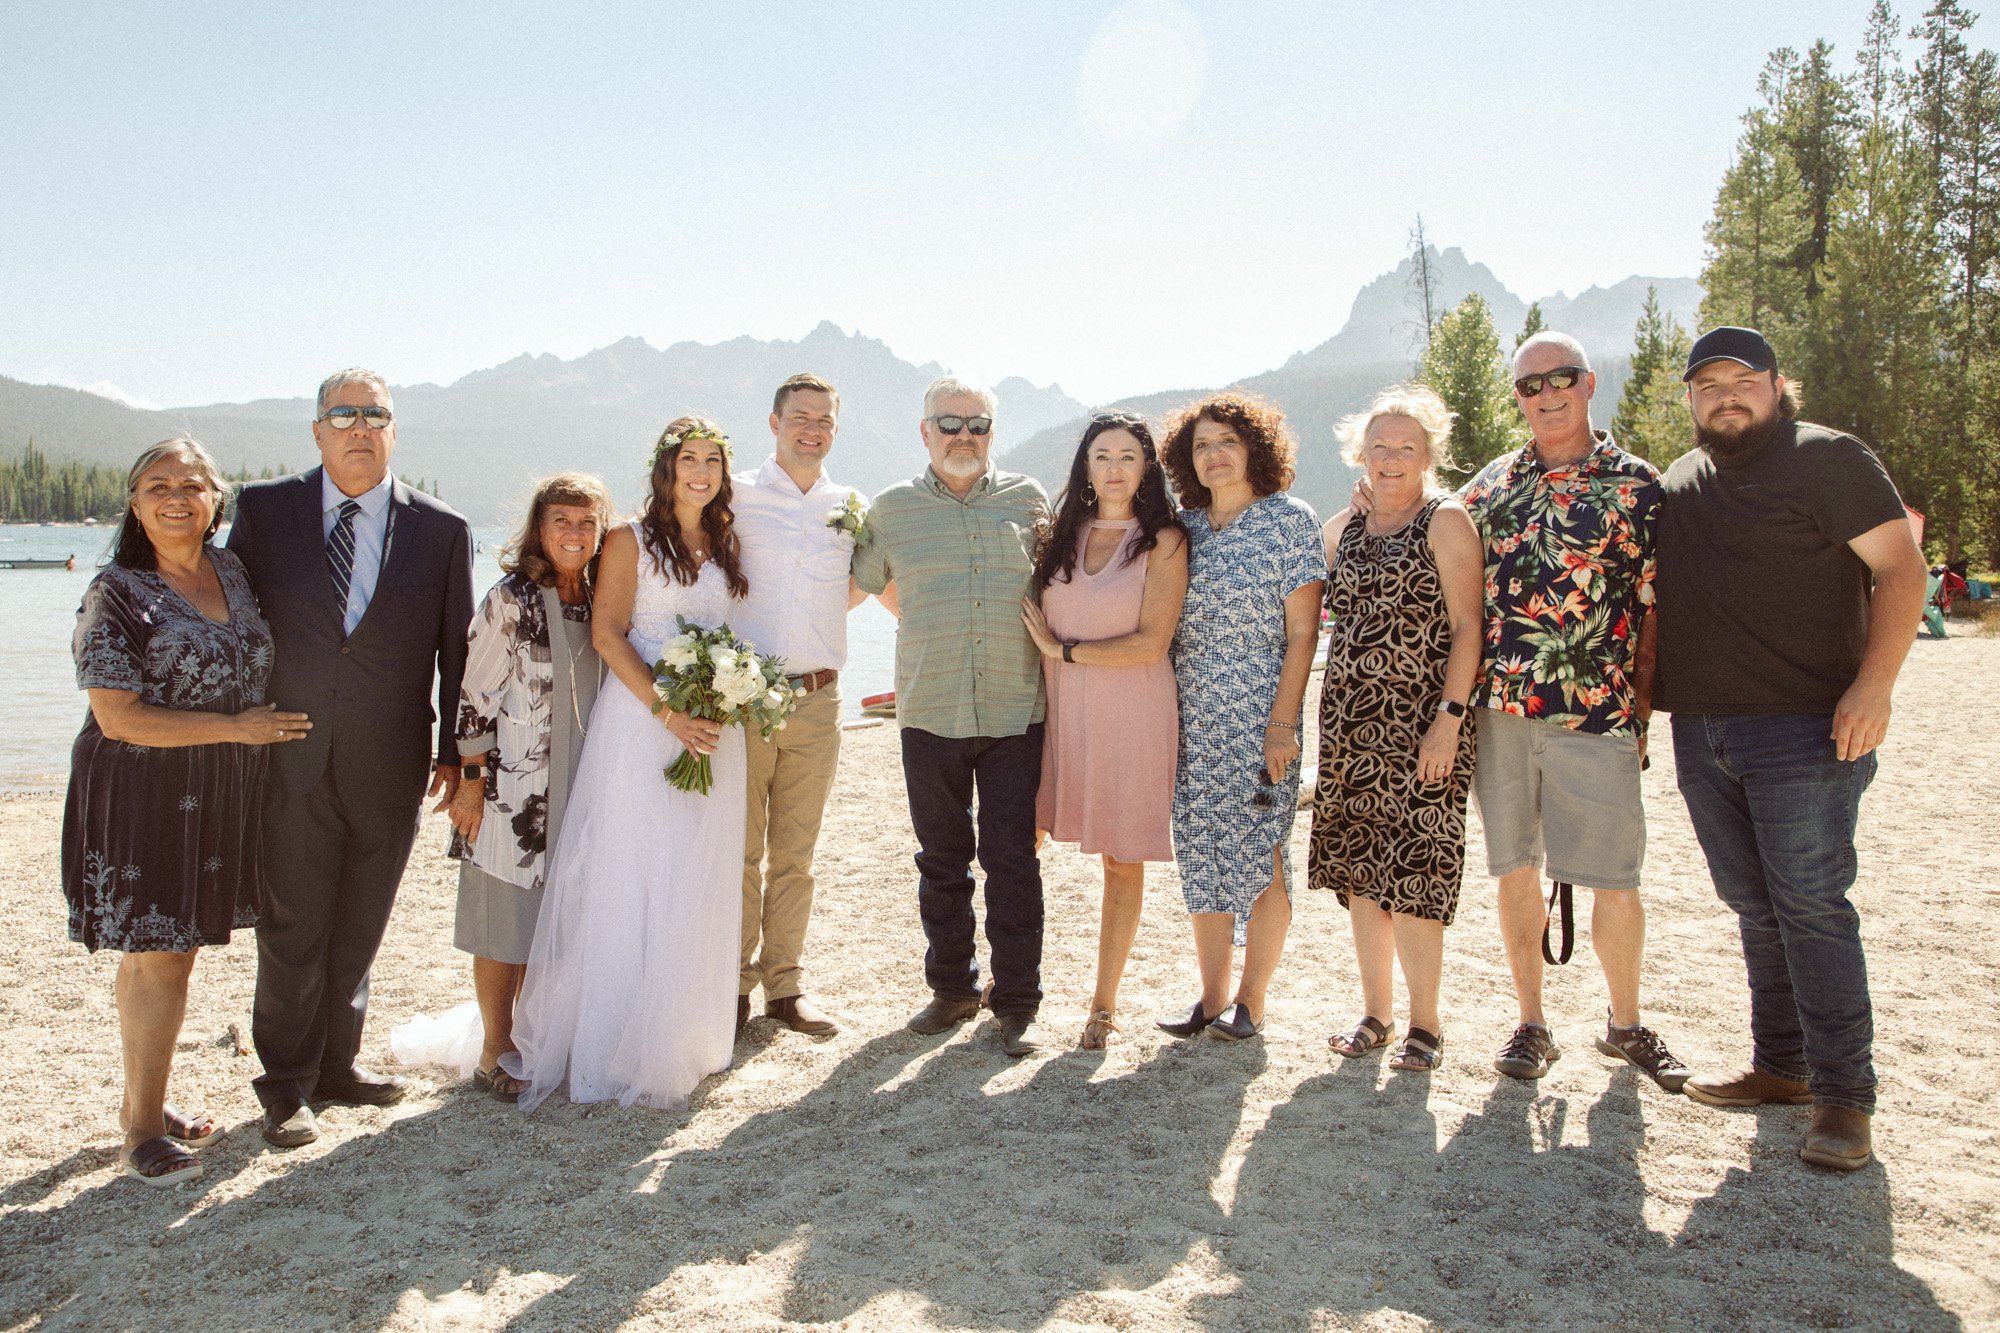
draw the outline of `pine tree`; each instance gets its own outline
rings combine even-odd
[[[1687,409],[1681,376],[1691,344],[1690,336],[1675,318],[1661,309],[1655,288],[1650,287],[1635,329],[1635,348],[1629,376],[1609,428],[1618,446],[1663,468],[1691,444],[1691,417]]]
[[[1522,329],[1514,343],[1514,349],[1518,350],[1528,339],[1546,328],[1545,321],[1539,305],[1539,300],[1531,303],[1527,311]]]
[[[1794,163],[1770,112],[1760,107],[1745,114],[1735,157],[1718,190],[1714,214],[1704,230],[1709,252],[1701,280],[1706,293],[1699,313],[1702,326],[1735,325],[1758,329],[1775,345],[1782,363],[1787,359],[1804,304],[1803,280],[1794,263],[1809,233],[1805,197]]]
[[[1498,336],[1486,300],[1474,292],[1438,319],[1416,378],[1434,388],[1456,414],[1450,446],[1457,466],[1440,471],[1454,487],[1474,475],[1480,467],[1512,446],[1517,417]]]
[[[1847,82],[1834,73],[1832,44],[1817,40],[1801,61],[1788,47],[1772,54],[1758,85],[1766,99],[1774,127],[1789,155],[1803,195],[1806,230],[1791,260],[1800,275],[1805,303],[1810,307],[1817,299],[1822,286],[1820,267],[1825,259],[1834,198],[1847,175],[1857,126],[1854,93]]]

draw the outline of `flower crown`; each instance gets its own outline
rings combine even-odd
[[[664,455],[677,449],[688,440],[699,439],[708,439],[717,443],[723,451],[726,464],[733,462],[733,454],[729,438],[725,434],[704,426],[695,426],[682,433],[667,432],[661,436],[652,457],[651,466],[656,468]]]

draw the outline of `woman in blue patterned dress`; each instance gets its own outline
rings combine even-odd
[[[1213,395],[1181,411],[1169,424],[1162,459],[1184,506],[1180,518],[1189,540],[1189,585],[1172,651],[1179,696],[1180,741],[1173,809],[1173,836],[1202,979],[1202,996],[1186,1019],[1158,1025],[1176,1036],[1250,1037],[1262,1030],[1266,989],[1280,957],[1290,920],[1293,876],[1288,844],[1298,800],[1302,705],[1316,642],[1326,566],[1315,513],[1284,490],[1293,480],[1296,445],[1277,408],[1245,394]],[[1231,996],[1232,944],[1244,944],[1243,969]]]
[[[212,1116],[182,1114],[164,1100],[197,949],[228,943],[232,929],[254,926],[261,883],[261,790],[268,744],[303,739],[311,724],[304,713],[279,713],[262,701],[272,665],[272,639],[237,557],[208,543],[223,517],[227,487],[208,452],[190,439],[172,439],[145,450],[128,476],[129,500],[112,563],[86,588],[73,641],[79,687],[88,691],[90,711],[73,749],[62,845],[62,869],[71,938],[91,949],[122,950],[115,988],[125,1068],[122,1168],[150,1185],[168,1185],[200,1176],[201,1167],[190,1151],[221,1134]]]

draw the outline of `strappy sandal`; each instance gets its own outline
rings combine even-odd
[[[197,1150],[219,1139],[223,1133],[223,1126],[211,1115],[202,1112],[189,1117],[169,1103],[163,1107],[163,1118],[167,1136],[186,1148]]]
[[[1371,1016],[1364,1015],[1349,1032],[1332,1036],[1328,1040],[1329,1047],[1343,1057],[1356,1058],[1386,1046],[1391,1039],[1391,1028]]]
[[[1108,1008],[1093,1010],[1086,1023],[1078,1045],[1083,1050],[1101,1050],[1106,1048],[1115,1034],[1122,1033],[1122,1028],[1116,1020],[1115,1010]]]
[[[1442,1065],[1444,1044],[1442,1036],[1413,1025],[1408,1029],[1400,1050],[1388,1061],[1391,1069],[1410,1072],[1432,1072]]]
[[[521,1094],[530,1086],[526,1080],[515,1078],[497,1065],[491,1070],[474,1068],[472,1081],[477,1088],[499,1101],[507,1103],[517,1103]]]
[[[200,1161],[185,1147],[170,1137],[163,1135],[142,1141],[128,1156],[121,1154],[121,1170],[151,1187],[168,1187],[200,1178],[203,1170]]]

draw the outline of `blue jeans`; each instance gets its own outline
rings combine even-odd
[[[980,995],[970,864],[976,855],[985,876],[986,928],[995,987],[991,1005],[997,1014],[1035,1014],[1043,997],[1039,982],[1044,920],[1043,890],[1035,844],[1035,807],[1040,778],[1044,727],[1036,722],[1021,736],[950,738],[907,726],[901,729],[902,757],[913,827],[918,840],[919,906],[927,943],[925,974],[930,989],[939,997],[975,999]]]
[[[1671,719],[1678,783],[1720,899],[1737,913],[1749,980],[1754,1066],[1768,1074],[1809,1083],[1815,1102],[1873,1114],[1877,1081],[1872,1064],[1872,1011],[1857,912],[1846,897],[1858,873],[1854,841],[1860,798],[1877,770],[1875,755],[1844,762],[1835,757],[1831,714],[1732,716],[1677,714]]]

